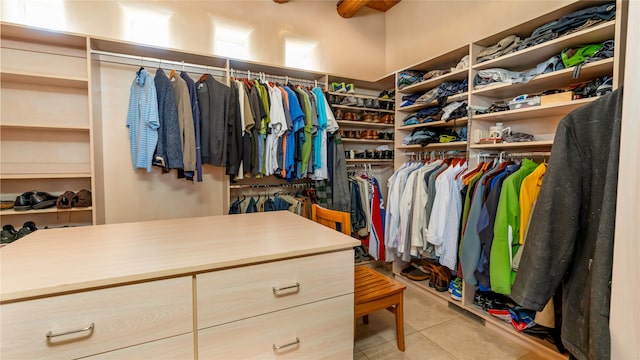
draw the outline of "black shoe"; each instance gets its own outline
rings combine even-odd
[[[28,221],[24,223],[23,227],[19,230],[18,231],[16,235],[15,240],[19,239],[37,230],[37,228],[34,222],[32,221]]]
[[[2,244],[7,244],[13,242],[16,238],[17,231],[15,229],[12,224],[8,224],[3,226],[1,233],[1,237],[0,242]]]

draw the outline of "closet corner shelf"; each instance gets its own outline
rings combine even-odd
[[[336,96],[345,96],[343,97],[349,96],[353,96],[358,98],[369,99],[376,99],[380,101],[391,102],[396,101],[393,99],[386,99],[375,96],[348,93],[344,92],[328,92],[328,94]]]
[[[393,164],[393,159],[346,159],[347,164],[348,163],[362,163],[381,164],[385,164],[383,165],[389,164]]]
[[[432,106],[438,105],[437,99],[429,103],[423,103],[415,104],[403,107],[399,107],[398,110],[402,112],[410,112],[418,110]],[[468,92],[456,94],[455,95],[449,96],[447,100],[447,104],[452,102],[459,101],[467,100]]]
[[[578,99],[572,101],[540,106],[536,106],[520,109],[491,113],[476,115],[473,116],[473,121],[491,121],[495,120],[504,121],[511,121],[527,119],[536,119],[561,115],[565,115],[572,111],[597,99],[597,97],[593,97],[591,98]]]
[[[24,84],[41,85],[60,87],[83,89],[88,89],[88,79],[79,77],[69,76],[63,76],[47,75],[27,72],[7,71],[3,71],[0,73],[2,82],[15,82]]]
[[[342,142],[345,143],[365,143],[386,144],[393,144],[394,142],[393,140],[389,140],[371,139],[362,139],[346,138],[342,138]]]
[[[425,150],[429,151],[437,149],[462,149],[466,148],[467,141],[455,141],[457,142],[439,143],[432,143],[425,146],[422,146],[418,144],[412,145],[402,145],[397,147],[398,150],[404,150],[408,151],[415,150]]]
[[[9,209],[0,211],[0,216],[7,216],[28,215],[48,213],[56,213],[77,212],[81,212],[92,211],[92,207],[75,208],[63,209],[57,209],[56,207],[52,207],[52,208],[31,210],[17,211],[13,209]]]
[[[17,123],[5,122],[0,122],[0,127],[10,129],[21,129],[44,130],[49,130],[56,131],[54,130],[65,131],[77,131],[81,132],[90,131],[89,126],[60,125],[34,124]]]
[[[485,144],[474,144],[470,145],[470,149],[495,149],[520,148],[524,149],[528,148],[551,147],[553,144],[553,140],[542,140],[538,141],[522,142],[507,143]]]
[[[8,174],[0,174],[0,180],[39,179],[61,179],[84,178],[91,178],[91,173],[28,173],[10,173]]]
[[[511,70],[524,70],[533,67],[539,63],[555,55],[559,55],[563,49],[573,46],[602,42],[614,38],[615,34],[615,24],[616,20],[611,20],[576,32],[518,51],[485,62],[474,64],[472,70],[479,70],[491,68],[505,68]]]
[[[390,113],[392,114],[396,112],[393,110],[381,109],[377,109],[364,107],[352,106],[336,104],[333,104],[332,107],[359,111],[379,112],[382,113]]]
[[[444,120],[437,121],[418,124],[413,125],[401,126],[396,129],[399,130],[412,130],[416,128],[431,127],[457,127],[466,125],[468,122],[468,117],[456,119],[455,120],[443,121]]]
[[[438,77],[434,78],[407,86],[397,91],[405,93],[414,93],[434,88],[445,82],[450,81],[461,81],[468,77],[469,68],[464,69],[456,70]]]
[[[341,120],[337,120],[337,122],[340,126],[357,127],[383,128],[386,128],[391,129],[395,126],[393,124],[377,123],[361,121]]]
[[[601,76],[613,74],[614,58],[608,58],[596,62],[584,64],[580,71],[580,75],[578,79],[573,78],[574,67],[568,68],[545,74],[540,75],[535,77],[527,83],[517,83],[515,84],[505,83],[488,86],[472,91],[472,95],[500,98],[511,98],[519,95],[525,92],[532,94],[555,88],[563,88],[573,84],[590,80]]]

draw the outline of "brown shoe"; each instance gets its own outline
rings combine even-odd
[[[372,122],[375,123],[379,123],[381,122],[380,117],[378,113],[374,113],[376,114],[373,114],[372,118]]]
[[[372,122],[372,117],[370,113],[365,113],[363,116],[363,120],[364,122],[368,122],[368,123]]]
[[[343,113],[341,109],[338,109],[335,114],[336,119],[339,120],[343,120]]]
[[[352,120],[352,113],[348,112],[347,112],[342,115],[342,119],[345,120],[349,121]]]

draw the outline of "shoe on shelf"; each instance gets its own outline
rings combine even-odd
[[[380,103],[378,99],[373,99],[372,102],[372,107],[375,109],[380,109]]]
[[[17,240],[37,230],[37,228],[34,222],[32,221],[28,221],[24,223],[22,228],[16,232],[15,240]]]
[[[15,201],[13,206],[14,210],[19,211],[29,210],[32,209],[32,194],[36,192],[34,191],[30,191],[22,194],[16,197]]]
[[[88,207],[92,205],[92,200],[91,191],[86,189],[83,189],[79,191],[71,198],[71,206],[74,207]]]
[[[356,101],[356,106],[361,107],[365,107],[364,102],[362,98],[357,98]]]
[[[363,101],[364,107],[369,108],[373,108],[373,100],[368,98],[364,98]]]
[[[16,239],[17,232],[14,227],[10,224],[7,224],[3,226],[1,233],[0,240],[0,244],[8,244],[12,242]]]
[[[350,83],[351,84],[346,84],[345,89],[346,87],[346,92],[350,94],[355,94],[355,88],[354,84]],[[342,83],[343,85],[345,84],[343,83]]]
[[[355,106],[357,103],[357,101],[355,97],[353,96],[346,96],[342,101],[340,104],[342,105],[351,106]],[[359,99],[360,101],[362,100],[360,99]]]
[[[387,90],[385,89],[383,90],[382,90],[378,96],[381,99],[389,99],[389,95]]]
[[[14,206],[14,201],[10,200],[2,200],[0,203],[0,209],[3,210],[12,209]]]
[[[451,281],[450,281],[448,290],[454,300],[461,301],[462,301],[462,281],[459,277],[455,279]]]
[[[346,91],[346,87],[344,83],[337,83],[335,82],[331,84],[332,92],[343,93],[347,92]]]

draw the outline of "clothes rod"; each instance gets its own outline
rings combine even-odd
[[[163,59],[140,56],[96,50],[91,49],[91,53],[93,54],[124,59],[134,60],[133,61],[123,62],[125,61],[119,62],[100,59],[103,61],[140,66],[142,62],[148,62],[157,63],[159,68],[163,65],[171,65],[182,68],[178,68],[182,70],[188,67],[194,69],[202,69],[207,72],[211,71],[218,72],[222,76],[226,76],[226,69],[224,68],[210,66],[176,61]]]
[[[308,187],[312,186],[311,182],[301,182],[297,183],[293,183],[271,184],[234,184],[230,185],[230,189],[238,189],[259,188],[282,187]]]
[[[246,74],[249,79],[251,78],[251,74],[258,78],[261,78],[275,80],[283,80],[284,83],[292,82],[293,83],[303,83],[323,87],[325,86],[325,84],[316,80],[303,79],[299,78],[290,77],[285,75],[276,75],[268,74],[261,72],[256,72],[249,70],[238,70],[231,68],[230,73],[232,77],[236,76],[239,74]]]

